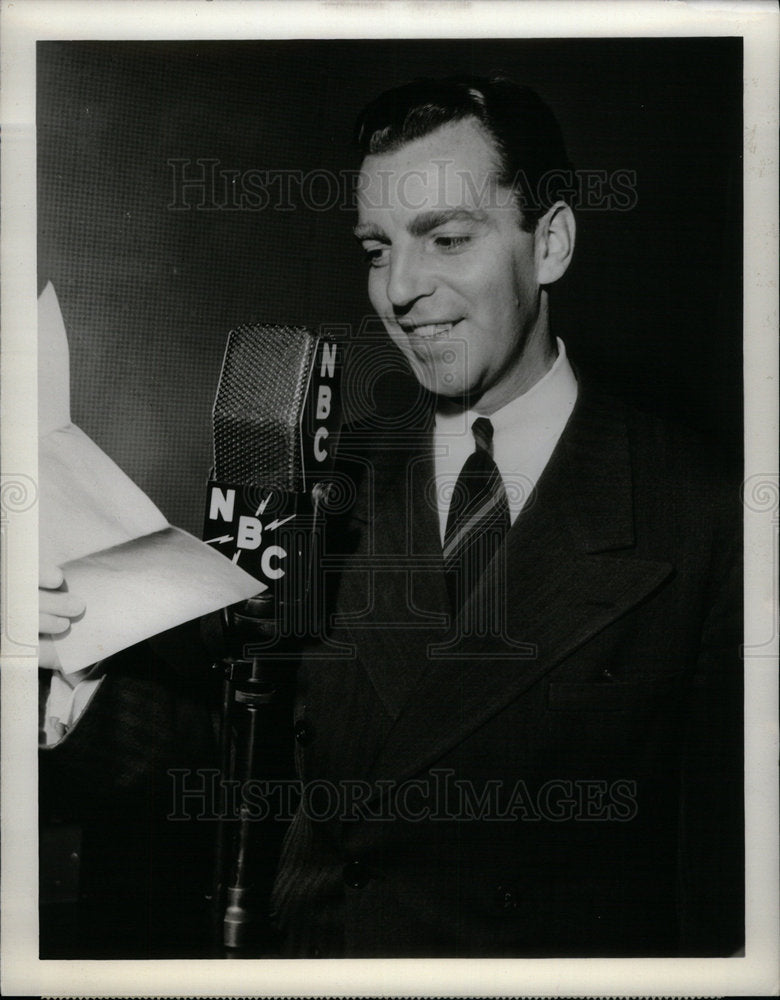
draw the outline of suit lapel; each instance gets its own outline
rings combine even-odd
[[[357,638],[360,658],[395,721],[369,772],[372,779],[403,779],[434,760],[526,690],[564,658],[644,598],[671,573],[670,564],[634,558],[630,455],[624,421],[602,402],[582,390],[578,404],[531,501],[511,529],[507,541],[452,629],[430,627],[383,629],[381,614],[391,609],[399,593],[377,596],[377,626]],[[421,521],[419,555],[435,566],[431,546],[441,553],[434,510],[411,509]],[[433,571],[425,579],[438,577],[438,587],[432,584],[422,610],[434,615],[447,610],[442,574]],[[498,635],[479,634],[480,610],[500,608]],[[391,489],[377,501],[377,515],[397,492]],[[392,512],[385,507],[388,528],[394,532]],[[416,460],[424,471],[424,458],[418,448]],[[404,495],[419,503],[419,490]]]
[[[372,444],[373,460],[363,465],[363,483],[354,517],[360,528],[360,543],[341,584],[340,610],[335,625],[347,628],[356,643],[360,659],[389,716],[396,719],[428,663],[427,651],[432,638],[446,633],[450,615],[444,579],[439,526],[435,497],[427,491],[434,472],[431,444],[432,408],[429,417],[422,426],[403,436],[387,435]]]

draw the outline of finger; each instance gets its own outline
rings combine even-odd
[[[60,568],[52,564],[45,564],[40,566],[39,573],[39,586],[43,588],[56,590],[64,583],[64,577]]]
[[[77,618],[85,612],[85,602],[76,595],[65,592],[44,590],[39,590],[39,612],[51,615],[68,618]]]
[[[49,669],[57,669],[61,666],[54,640],[50,636],[42,635],[39,640],[39,650],[38,663],[39,667]]]
[[[60,617],[45,613],[39,614],[39,634],[44,635],[58,635],[67,631],[71,624],[70,618]]]

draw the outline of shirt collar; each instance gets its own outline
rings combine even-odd
[[[562,414],[568,415],[577,392],[576,379],[567,356],[564,342],[557,338],[558,356],[546,374],[529,389],[489,416],[494,428],[494,439],[519,428],[541,430],[554,427],[559,421]],[[436,411],[436,433],[444,435],[463,435],[470,429],[475,419],[482,415],[473,410],[452,413]]]

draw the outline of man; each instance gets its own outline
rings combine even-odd
[[[322,565],[332,625],[326,643],[306,650],[299,670],[295,727],[297,764],[304,794],[285,841],[272,901],[286,956],[485,956],[728,955],[740,946],[742,913],[738,494],[722,483],[697,439],[604,398],[579,379],[550,329],[549,288],[567,269],[574,249],[575,221],[564,194],[569,166],[556,122],[535,94],[506,80],[417,81],[380,97],[362,114],[357,133],[364,157],[358,193],[358,237],[369,266],[369,298],[420,385],[405,410],[376,414],[342,436],[341,468],[356,484],[356,500],[346,516],[331,522]]]
[[[737,492],[723,488],[694,439],[602,398],[576,380],[562,344],[550,336],[548,287],[567,269],[574,248],[574,214],[554,188],[564,183],[568,165],[554,118],[534,94],[506,80],[419,81],[383,95],[364,112],[357,129],[363,154],[356,235],[368,260],[371,304],[429,397],[429,408],[415,399],[404,427],[395,418],[347,436],[340,453],[361,487],[350,521],[333,533],[344,558],[331,638],[350,653],[305,661],[298,678],[299,769],[305,786],[337,788],[340,815],[305,800],[288,834],[273,902],[291,955],[489,956],[730,954],[741,943],[741,703],[738,663]]]

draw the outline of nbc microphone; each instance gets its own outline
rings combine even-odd
[[[230,331],[214,406],[214,472],[208,485],[203,538],[259,581],[258,596],[224,611],[223,622],[228,654],[222,661],[225,672],[221,732],[221,772],[234,783],[269,780],[285,773],[285,739],[292,666],[300,639],[316,636],[319,630],[318,554],[320,529],[340,422],[338,389],[341,370],[341,345],[296,326],[245,325]],[[266,914],[280,825],[269,820],[260,824],[242,801],[237,828],[229,830],[224,820],[218,824],[213,899],[216,937],[230,953],[266,954],[273,936]]]
[[[237,327],[229,334],[213,412],[214,438],[214,472],[208,486],[203,539],[260,581],[257,597],[231,611],[232,624],[265,620],[275,637],[304,637],[317,629],[319,597],[313,584],[323,506],[340,426],[339,386],[341,370],[341,345],[298,326],[254,324]]]

